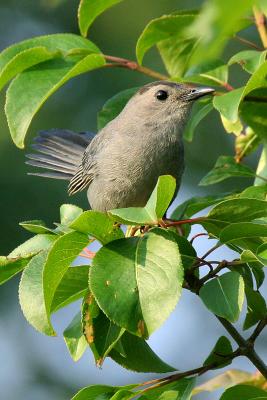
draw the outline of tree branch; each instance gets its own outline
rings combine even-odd
[[[249,337],[248,341],[252,344],[254,344],[256,340],[265,327],[266,327],[267,323],[267,316],[261,320],[257,325],[251,336]]]

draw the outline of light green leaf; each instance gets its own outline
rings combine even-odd
[[[83,331],[86,339],[94,355],[95,361],[97,366],[101,367],[105,359],[109,354],[112,349],[116,344],[125,331],[123,329],[109,320],[105,314],[101,311],[96,302],[93,295],[91,293],[87,293],[84,299],[83,305],[82,318]]]
[[[254,386],[244,385],[237,385],[230,388],[229,388],[224,392],[220,398],[220,400],[232,400],[236,399],[249,400],[257,400],[255,399],[263,400],[267,400],[267,395],[266,391],[261,389]]]
[[[114,393],[118,390],[118,387],[107,386],[103,385],[91,385],[93,386],[86,387],[80,390],[71,400],[96,400],[97,398],[101,398],[107,400],[111,398]]]
[[[111,241],[124,237],[122,230],[114,224],[114,220],[111,219],[106,213],[102,213],[97,211],[93,211],[89,210],[84,212],[71,223],[70,227],[75,230],[82,233],[89,235],[97,239],[103,244],[105,244]]]
[[[25,267],[29,262],[32,257],[33,256],[18,258],[11,258],[3,256],[0,256],[0,285],[4,283],[10,279],[24,269]]]
[[[267,141],[264,141],[264,144],[260,158],[256,172],[257,175],[254,183],[256,186],[263,185],[267,180]]]
[[[227,356],[233,352],[232,346],[231,343],[227,337],[223,336],[221,336],[217,341],[213,349],[208,357],[204,362],[203,365],[209,365],[214,364],[214,368],[221,368],[225,366],[232,364],[232,360],[226,360],[225,356]]]
[[[19,223],[19,225],[23,227],[25,229],[33,233],[40,234],[53,233],[53,229],[48,228],[43,220],[32,220],[30,221],[24,221]]]
[[[111,210],[109,213],[113,216],[116,221],[128,224],[157,224],[158,219],[162,218],[170,203],[173,198],[175,191],[176,186],[175,179],[169,175],[159,176],[157,184],[144,208],[138,207],[120,208],[122,209]]]
[[[212,170],[200,181],[199,185],[204,186],[217,183],[229,178],[234,177],[246,177],[250,178],[255,177],[255,173],[252,169],[247,166],[240,163],[236,163],[233,157],[229,156],[220,156],[216,162],[216,163]]]
[[[68,226],[80,216],[83,212],[83,210],[75,205],[69,204],[62,204],[60,208],[60,221],[62,225],[64,225]]]
[[[244,50],[232,56],[228,62],[228,65],[232,65],[236,63],[237,63],[246,71],[251,74],[255,72],[261,64],[265,61],[266,55],[266,51],[260,52],[256,50]]]
[[[261,200],[267,200],[267,184],[259,186],[252,186],[245,189],[240,195],[241,198],[255,198]]]
[[[183,280],[183,275],[181,259],[178,247],[172,233],[156,227],[143,237],[133,237],[114,241],[101,248],[93,259],[93,263],[89,273],[89,286],[99,306],[112,321],[136,335],[146,337],[162,324],[173,310],[180,296]],[[161,307],[164,302],[164,308]]]
[[[66,272],[71,264],[80,253],[88,244],[88,238],[86,235],[76,232],[70,232],[58,238],[53,245],[48,254],[43,271],[43,294],[45,301],[45,306],[48,320],[52,310],[52,303],[57,289]]]
[[[87,36],[88,30],[91,25],[97,17],[107,9],[118,3],[119,3],[123,0],[81,0],[79,6],[78,13],[78,17],[79,27],[81,34],[85,37]]]
[[[81,358],[87,347],[87,343],[85,338],[83,334],[83,332],[81,320],[81,314],[82,313],[78,312],[73,319],[67,328],[65,329],[63,333],[64,339],[71,356],[74,361],[78,361]]]
[[[185,378],[165,385],[161,387],[155,388],[148,391],[138,399],[143,400],[159,400],[157,399],[164,400],[190,400],[192,395],[192,391],[194,387],[195,383],[195,378]],[[175,392],[175,397],[173,396]]]
[[[48,251],[42,251],[42,252],[33,257],[32,259],[24,270],[21,279],[19,289],[19,299],[22,311],[28,322],[36,329],[40,332],[51,336],[55,335],[55,331],[54,331],[46,311],[43,289],[43,269],[46,262]]]
[[[102,109],[98,113],[97,118],[97,122],[98,130],[102,129],[106,124],[112,120],[122,111],[126,104],[134,94],[138,91],[139,87],[135,87],[133,88],[127,89],[120,92],[115,95],[105,103]]]
[[[239,240],[239,239],[250,238],[267,237],[267,225],[259,224],[248,222],[241,222],[239,223],[232,223],[224,228],[221,232],[220,237],[220,241],[223,243],[227,243]]]
[[[82,265],[68,268],[67,272],[65,273],[56,290],[53,299],[51,307],[51,311],[52,313],[84,296],[88,289],[88,285],[89,265]]]
[[[180,39],[182,41],[187,39],[184,35],[185,28],[195,19],[195,12],[189,11],[187,15],[186,13],[180,14],[165,15],[161,17],[150,21],[140,36],[137,43],[136,48],[136,54],[139,64],[142,64],[143,58],[145,54],[150,48],[159,43],[167,39],[172,39],[176,40]],[[163,58],[166,60],[166,57]]]
[[[228,68],[221,60],[216,60],[211,62],[195,66],[189,69],[186,73],[182,80],[186,81],[205,85],[209,85],[224,86],[228,81]]]
[[[220,115],[223,126],[227,133],[233,133],[237,136],[239,136],[240,135],[244,128],[242,124],[240,119],[238,119],[235,121],[234,122],[229,120],[226,118],[221,114]]]
[[[183,134],[184,139],[190,142],[192,141],[194,136],[194,132],[196,128],[199,124],[207,115],[213,108],[212,103],[209,101],[204,100],[206,101],[200,101],[195,103],[193,106],[190,118],[187,123]]]
[[[200,290],[200,296],[203,302],[209,310],[215,314],[226,319],[231,322],[237,321],[241,311],[244,299],[244,282],[242,277],[236,272],[229,272],[222,275],[207,282]]]
[[[109,355],[113,360],[125,368],[133,371],[140,372],[146,372],[163,373],[175,371],[175,369],[161,360],[153,351],[149,346],[145,340],[129,333],[125,332],[120,339],[119,343],[111,351]]]
[[[51,60],[31,68],[17,76],[12,82],[7,91],[5,110],[11,135],[13,140],[18,147],[23,148],[24,144],[24,139],[29,126],[34,116],[48,98],[65,83],[72,78],[83,73],[88,72],[94,69],[102,67],[105,63],[103,56],[99,54],[91,54],[86,56],[78,62],[59,59]]]
[[[28,240],[14,249],[8,256],[8,258],[26,257],[35,255],[41,251],[46,249],[50,247],[53,242],[57,239],[57,236],[52,234],[38,234]]]

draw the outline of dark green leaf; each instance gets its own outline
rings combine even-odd
[[[117,344],[111,351],[109,355],[113,360],[124,367],[124,368],[138,372],[146,372],[163,373],[175,371],[175,369],[164,362],[157,356],[149,346],[145,340],[129,333],[125,332],[120,339],[118,347]]]
[[[82,233],[92,236],[98,240],[103,244],[105,244],[111,241],[124,237],[122,230],[114,224],[114,220],[111,219],[106,213],[102,213],[97,211],[90,211],[92,210],[84,212],[71,223],[70,227],[75,230]]]
[[[111,398],[114,393],[118,390],[118,388],[110,386],[98,385],[93,385],[88,387],[87,387],[80,390],[71,400],[97,400],[95,399],[107,400]]]
[[[196,128],[202,120],[211,111],[213,107],[210,101],[199,101],[194,104],[192,109],[191,116],[187,123],[183,134],[184,138],[185,139],[190,142],[192,141],[194,136],[194,132]]]
[[[81,314],[82,313],[78,312],[69,325],[64,331],[63,333],[64,339],[69,351],[71,356],[74,361],[78,361],[82,356],[87,347],[87,343],[85,338],[83,334],[83,332],[81,320]]]
[[[123,0],[81,0],[80,3],[78,13],[78,18],[79,26],[81,34],[85,37],[87,36],[88,30],[91,25],[97,17],[107,9],[118,3],[122,1]]]
[[[217,161],[213,169],[200,181],[199,185],[205,186],[217,183],[229,178],[234,177],[246,177],[251,178],[255,177],[255,173],[252,169],[245,165],[236,162],[234,158],[230,156],[220,156]]]
[[[236,272],[229,272],[220,276],[209,281],[201,288],[200,292],[200,296],[202,300],[208,309],[215,314],[224,318],[231,322],[237,321],[242,308],[243,303],[244,299],[244,282],[242,277]]]
[[[266,316],[267,312],[266,304],[264,299],[260,292],[256,291],[255,291],[249,287],[246,287],[245,291],[247,302],[247,312],[243,327],[244,330],[248,329],[254,325],[259,321]]]
[[[220,241],[223,243],[227,243],[239,240],[239,239],[250,238],[267,237],[267,225],[259,224],[248,222],[241,222],[239,223],[234,223],[227,226],[221,231],[220,237]]]
[[[208,215],[208,219],[215,220],[224,221],[233,223],[238,222],[242,222],[251,221],[260,218],[267,217],[267,202],[262,200],[246,198],[237,198],[224,201],[218,204],[210,211]]]
[[[182,263],[184,270],[188,269],[192,266],[195,261],[197,255],[195,250],[189,241],[184,237],[178,235],[174,232],[170,232],[173,238],[176,242],[179,248],[180,256],[181,254]]]
[[[195,384],[195,378],[185,378],[178,381],[170,383],[161,387],[155,388],[148,391],[140,397],[140,400],[159,400],[157,399],[165,400],[169,399],[170,400],[190,400],[191,398],[193,388]]]
[[[97,116],[97,122],[98,130],[102,129],[105,125],[116,117],[122,110],[126,104],[134,94],[138,91],[139,87],[136,87],[128,89],[118,93],[106,102],[103,107],[101,111],[100,110]]]
[[[10,279],[24,269],[25,267],[29,262],[31,258],[31,256],[27,257],[17,258],[10,258],[2,256],[0,256],[0,285],[4,283]]]
[[[159,176],[157,184],[144,208],[138,207],[120,208],[122,209],[111,210],[110,213],[117,221],[128,224],[140,224],[144,225],[149,224],[157,224],[157,221],[162,218],[170,203],[173,198],[175,191],[176,186],[175,179],[169,175]]]
[[[105,63],[103,56],[99,54],[89,54],[77,62],[68,60],[58,59],[48,61],[24,71],[14,79],[8,89],[5,109],[12,138],[18,147],[23,148],[24,144],[24,139],[29,126],[34,116],[47,99],[58,89],[71,78],[94,69],[102,67]]]
[[[244,101],[246,102],[243,102],[240,108],[240,114],[242,118],[243,121],[252,128],[256,135],[257,134],[262,139],[266,138],[267,121],[266,110],[266,103],[248,101]]]
[[[111,320],[136,335],[146,337],[161,325],[173,310],[180,296],[183,280],[182,264],[178,246],[171,233],[159,228],[156,228],[142,237],[135,237],[118,240],[110,243],[100,249],[94,258],[90,273],[89,286],[100,307]],[[161,307],[164,302],[164,308]]]
[[[70,267],[64,275],[57,288],[54,295],[51,307],[51,312],[54,312],[84,296],[88,288],[88,282],[89,266],[87,265],[80,266]]]
[[[226,360],[226,356],[230,355],[233,351],[232,346],[229,340],[229,339],[224,336],[221,336],[218,340],[208,358],[204,361],[203,365],[209,365],[214,364],[214,368],[221,368],[227,365],[231,365],[232,360]]]
[[[219,400],[236,400],[240,399],[245,400],[257,400],[255,399],[263,400],[267,400],[267,395],[266,391],[263,390],[254,386],[244,385],[237,385],[227,389],[222,395]]]
[[[260,52],[256,50],[244,50],[232,56],[228,63],[228,65],[232,65],[232,64],[236,63],[240,64],[243,69],[251,74],[255,72],[261,64],[265,61],[266,55],[266,51]]]

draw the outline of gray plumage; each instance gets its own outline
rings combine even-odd
[[[88,187],[87,195],[91,208],[95,210],[104,211],[116,208],[135,206],[144,206],[157,182],[159,176],[168,174],[175,177],[178,191],[184,167],[184,155],[182,135],[193,101],[213,91],[209,88],[195,88],[166,81],[161,81],[146,85],[142,88],[132,97],[118,116],[110,122],[96,135],[89,133],[77,134],[70,131],[56,130],[41,132],[37,138],[33,147],[39,154],[29,154],[27,164],[49,170],[45,172],[32,174],[45,177],[70,180],[69,193],[73,194]]]

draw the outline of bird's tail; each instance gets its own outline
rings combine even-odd
[[[33,175],[50,178],[59,179],[71,180],[81,163],[84,151],[94,136],[92,133],[75,133],[71,131],[54,129],[52,130],[40,132],[36,138],[32,148],[38,152],[36,153],[26,155],[27,159],[26,164],[47,170],[44,172],[30,172],[29,175]]]

